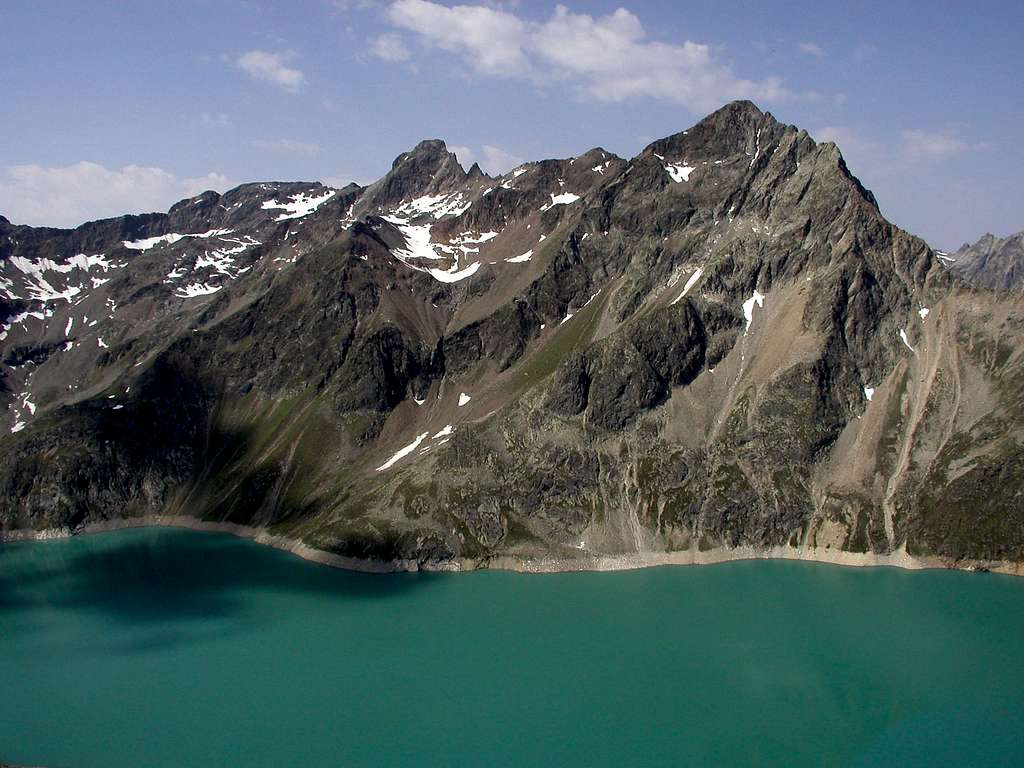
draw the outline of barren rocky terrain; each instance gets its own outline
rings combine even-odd
[[[0,217],[0,399],[6,419],[0,443],[0,523],[6,531],[73,531],[95,523],[143,516],[178,515],[254,527],[339,556],[441,567],[453,561],[494,562],[547,556],[585,566],[603,557],[727,549],[801,548],[938,558],[951,565],[1019,563],[1024,557],[1021,343],[1024,314],[1019,292],[992,291],[948,270],[928,244],[889,223],[832,143],[821,143],[747,102],[735,102],[627,160],[597,148],[574,158],[527,163],[498,178],[463,168],[440,140],[421,142],[375,184],[334,189],[312,182],[250,184],[181,201],[168,212],[91,222],[71,231],[17,226]]]

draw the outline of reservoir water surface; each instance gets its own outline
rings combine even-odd
[[[789,765],[1024,765],[1024,579],[946,571],[913,572],[772,561],[620,572],[535,575],[507,573],[364,575],[324,567],[229,536],[170,529],[136,529],[69,539],[0,545],[0,761],[54,768],[138,768],[142,766],[365,766],[393,765],[568,766]]]

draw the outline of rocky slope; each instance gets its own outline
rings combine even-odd
[[[75,529],[94,522],[146,515],[181,515],[262,528],[338,555],[424,565],[549,557],[586,566],[600,556],[736,548],[796,547],[934,556],[950,563],[1024,561],[1024,453],[1021,446],[1021,300],[964,285],[923,241],[888,223],[836,149],[744,102],[735,102],[626,161],[598,148],[576,158],[528,163],[497,179],[461,167],[440,141],[426,141],[396,159],[390,173],[369,187],[330,189],[315,183],[253,184],[180,202],[167,213],[92,222],[72,231],[0,225],[1,401],[7,410],[6,436],[0,439],[0,522],[5,529]]]
[[[955,253],[951,255],[940,253],[939,257],[954,272],[970,282],[990,289],[1003,291],[1020,290],[1024,285],[1024,231],[1004,238],[998,238],[991,234],[986,234],[973,245],[965,244]]]

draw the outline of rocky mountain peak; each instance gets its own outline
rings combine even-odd
[[[455,154],[449,151],[444,141],[437,139],[420,141],[412,150],[398,155],[393,162],[391,172],[371,186],[372,192],[363,203],[382,208],[413,198],[450,192],[467,181],[468,175],[459,162]]]
[[[731,102],[703,119],[691,128],[656,141],[649,145],[643,152],[666,156],[687,155],[696,159],[723,158],[742,152],[753,155],[780,139],[782,135],[789,131],[797,132],[795,127],[781,124],[769,113],[763,112],[749,100]]]
[[[190,208],[198,208],[209,209],[220,201],[221,195],[215,191],[211,190],[207,190],[194,197],[181,200],[170,208],[168,212],[171,215]]]
[[[448,152],[445,142],[440,139],[427,139],[419,142],[412,150],[402,153],[396,157],[392,164],[392,171],[397,169],[403,164],[411,162],[424,167],[441,164],[447,160],[452,153]]]
[[[478,163],[474,162],[467,173],[467,177],[471,180],[477,180],[484,179],[489,177],[480,167]]]
[[[942,260],[948,263],[950,270],[972,283],[991,289],[1004,291],[1024,289],[1024,231],[1002,238],[997,237],[991,233],[986,233],[974,244],[964,244],[953,256],[947,256]]]
[[[168,213],[120,217],[65,230],[0,225],[0,403],[7,411],[0,436],[0,536],[5,527],[68,528],[129,514],[181,514],[274,529],[343,555],[441,565],[463,558],[551,556],[585,564],[595,557],[745,546],[936,554],[948,558],[1024,557],[1019,391],[1021,309],[1007,296],[964,290],[961,280],[930,280],[937,266],[927,245],[889,223],[846,167],[838,150],[740,100],[626,161],[598,147],[576,157],[526,162],[492,179],[475,164],[466,172],[441,140],[429,140],[398,156],[386,176],[366,187],[266,181],[183,200]],[[978,517],[980,493],[994,517]]]

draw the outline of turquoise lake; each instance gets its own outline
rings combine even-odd
[[[533,575],[497,572],[371,576],[327,568],[226,535],[167,529],[136,529],[64,540],[0,545],[0,761],[61,768],[168,766],[512,766],[845,765],[1024,765],[1024,578],[942,571],[915,572],[762,561],[624,572]]]

